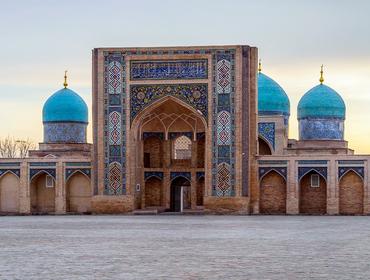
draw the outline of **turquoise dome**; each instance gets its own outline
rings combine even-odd
[[[88,108],[84,100],[75,92],[67,88],[63,88],[55,93],[47,99],[44,105],[43,110],[43,123],[52,122],[71,122],[88,123]]]
[[[336,91],[329,87],[323,84],[319,84],[305,93],[299,102],[298,107],[298,119],[307,118],[334,118],[345,119],[345,104],[342,98]]]
[[[259,71],[258,76],[258,113],[261,115],[283,115],[290,116],[290,104],[289,99],[287,95],[280,85],[272,79]]]

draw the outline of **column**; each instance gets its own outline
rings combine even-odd
[[[292,159],[288,161],[287,170],[287,214],[299,214],[299,189],[298,170],[298,166],[297,162],[293,159]]]
[[[337,161],[332,159],[328,162],[327,177],[327,214],[331,215],[335,215],[339,213],[339,200],[338,196],[339,192],[339,183],[337,174],[338,166]]]
[[[20,167],[20,183],[19,204],[19,212],[23,214],[30,214],[31,212],[31,203],[30,188],[29,173],[28,166],[28,162],[24,161],[22,161]]]
[[[63,162],[59,161],[56,165],[56,174],[55,195],[55,213],[58,214],[65,214],[66,212],[66,189],[64,177],[64,166]]]

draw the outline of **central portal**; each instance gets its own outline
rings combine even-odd
[[[140,162],[139,176],[145,179],[143,187],[137,195],[137,208],[146,209],[158,209],[158,211],[174,211],[178,212],[184,209],[198,209],[202,207],[203,197],[205,193],[204,186],[206,123],[205,119],[201,113],[179,99],[172,97],[164,97],[145,109],[138,117],[136,124],[137,126],[139,142],[135,145],[138,149],[136,153]]]

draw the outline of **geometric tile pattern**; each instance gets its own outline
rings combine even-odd
[[[230,145],[231,143],[231,117],[229,112],[225,111],[222,111],[218,113],[217,120],[217,144],[220,145]]]
[[[45,174],[52,176],[56,181],[56,170],[54,169],[49,168],[41,169],[33,169],[33,168],[29,170],[29,178],[31,181],[33,177],[40,173],[47,173]]]
[[[0,169],[0,176],[1,178],[4,174],[9,172],[14,174],[15,175],[19,178],[20,178],[20,169]]]
[[[170,96],[175,97],[188,104],[197,110],[201,112],[206,120],[208,113],[208,100],[207,102],[208,89],[207,84],[173,84],[149,85],[132,85],[130,88],[130,102],[131,122],[135,117],[135,116],[145,108],[165,96]]]
[[[126,171],[125,167],[126,159],[126,149],[125,142],[126,133],[125,128],[126,121],[125,98],[125,66],[123,53],[118,52],[111,53],[105,53],[104,68],[104,101],[105,107],[104,111],[105,121],[104,127],[105,167],[105,183],[104,193],[111,195],[120,195],[126,193]]]
[[[231,183],[231,173],[230,166],[227,162],[223,162],[218,165],[217,170],[217,185],[216,192],[217,196],[231,196],[231,192],[232,188]]]
[[[191,173],[189,172],[170,172],[170,179],[171,181],[178,177],[182,177],[189,180],[190,182],[191,180]]]
[[[259,179],[260,179],[265,176],[265,175],[271,171],[274,171],[281,175],[286,181],[287,177],[287,167],[259,167]]]
[[[220,93],[230,93],[231,91],[231,64],[229,60],[225,58],[226,59],[222,59],[218,60],[217,64],[216,81],[217,92]]]
[[[302,178],[304,176],[308,173],[312,171],[315,171],[322,176],[326,181],[327,179],[327,167],[298,167],[298,180],[299,182]]]
[[[161,180],[163,180],[163,172],[160,172],[151,171],[147,172],[144,172],[144,180],[146,180],[152,177],[155,177]]]
[[[217,196],[235,196],[234,186],[235,167],[235,137],[233,132],[235,128],[234,94],[235,90],[235,50],[218,51],[213,54],[213,81],[215,82],[213,96],[213,102],[214,106],[213,115],[213,137],[212,141],[213,147],[212,178],[212,195]]]
[[[275,149],[275,123],[273,122],[260,122],[262,123],[258,123],[258,133],[261,138],[265,140]]]
[[[109,181],[109,194],[111,194],[116,195],[121,194],[122,178],[122,167],[120,163],[118,162],[113,162],[109,164],[109,173],[108,177]]]
[[[58,143],[62,142],[73,143],[86,143],[86,130],[87,124],[83,123],[65,122],[61,123],[57,122],[52,122],[48,123],[44,123],[44,143]]]
[[[149,80],[168,79],[166,80],[175,79],[207,79],[208,73],[207,69],[208,65],[207,59],[201,59],[197,60],[188,60],[150,61],[130,61],[130,80]]]
[[[109,145],[119,145],[121,142],[121,117],[120,113],[114,111],[109,114]]]
[[[67,180],[74,174],[79,172],[85,175],[90,178],[91,178],[91,169],[89,168],[67,168],[65,171],[65,179]]]
[[[111,94],[120,94],[122,91],[122,86],[121,82],[122,78],[121,69],[121,65],[120,63],[116,61],[113,61],[109,63],[108,70],[108,93]]]
[[[359,175],[363,180],[364,178],[364,167],[354,166],[350,167],[338,167],[338,180],[340,180],[347,172],[352,171]]]

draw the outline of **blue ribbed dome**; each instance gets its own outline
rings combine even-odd
[[[75,92],[67,88],[63,88],[55,93],[47,99],[44,105],[43,110],[43,122],[73,122],[88,123],[88,108],[84,100]]]
[[[307,118],[334,118],[345,119],[345,104],[342,98],[336,91],[329,87],[322,84],[320,84],[306,92],[299,102],[298,107],[298,119]]]
[[[288,96],[279,84],[265,74],[258,72],[258,111],[260,115],[280,115],[280,114],[288,116],[290,115],[290,104]]]

